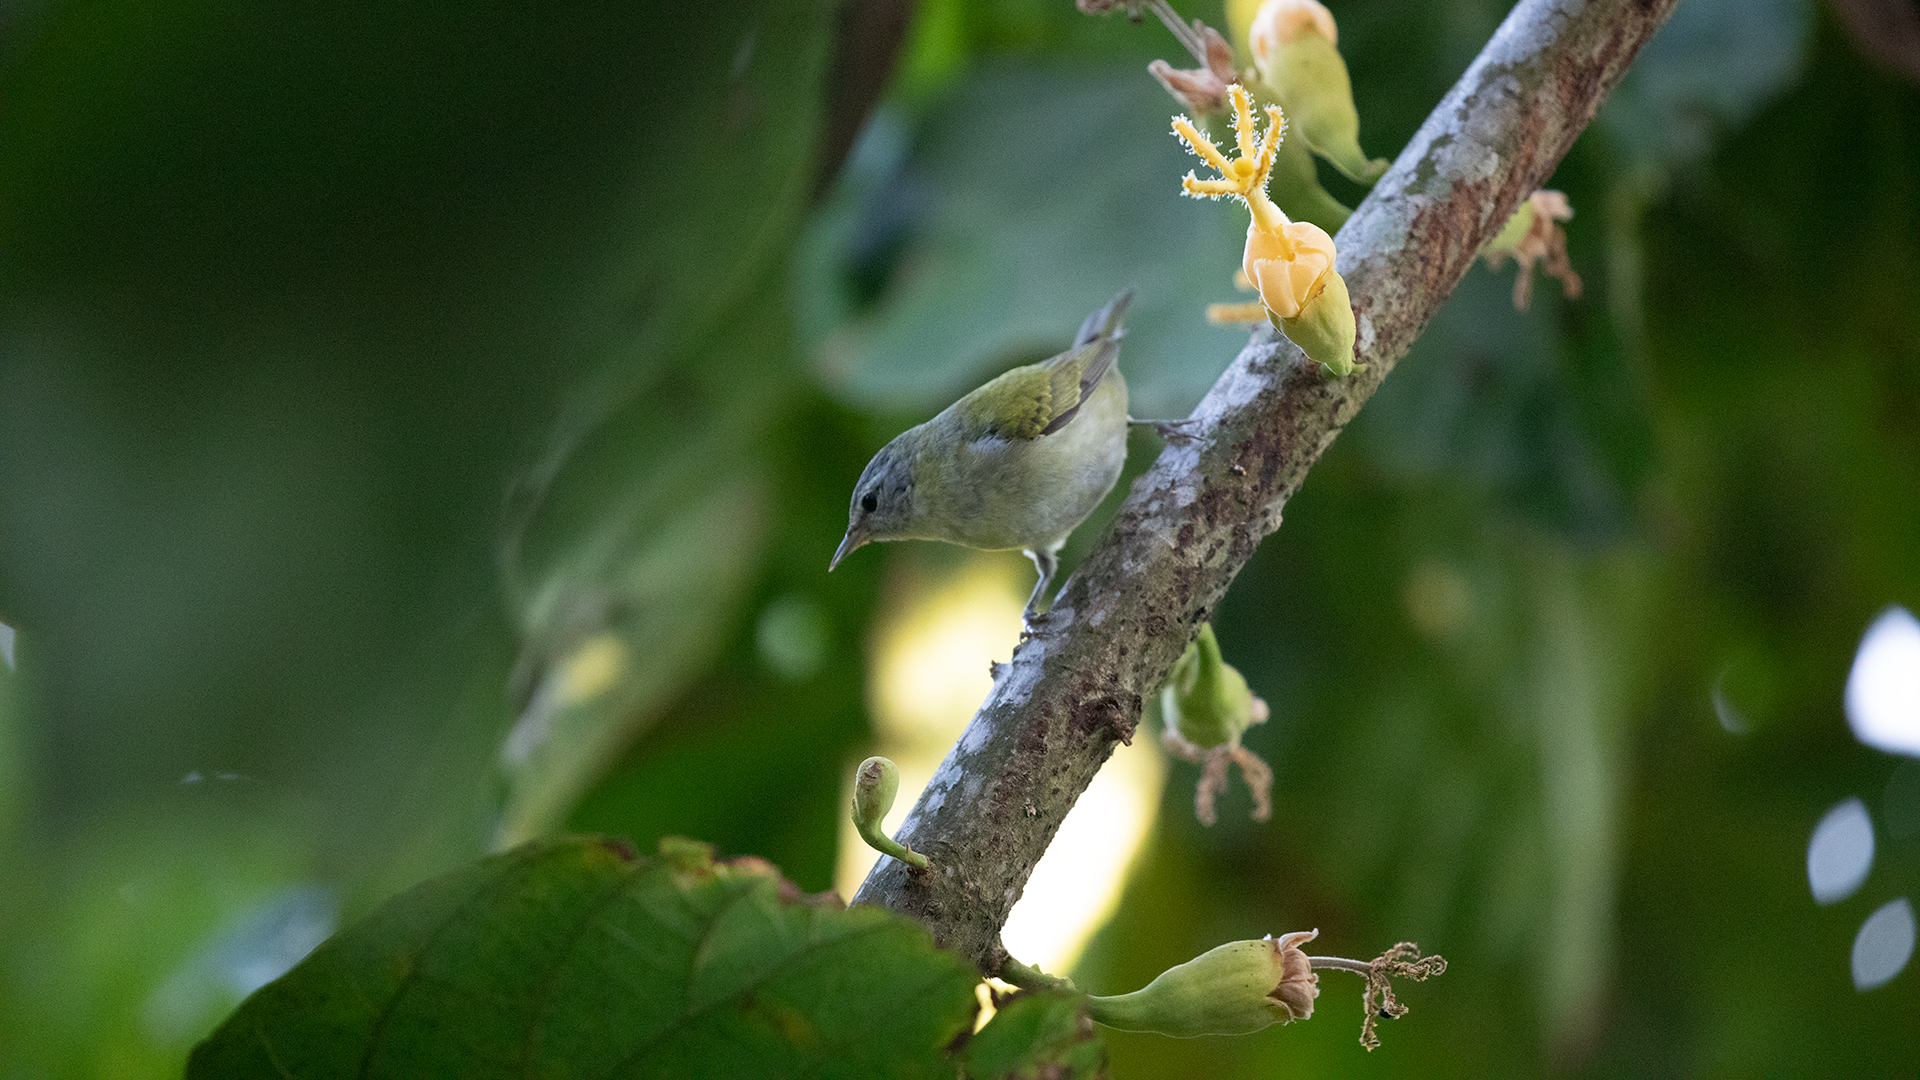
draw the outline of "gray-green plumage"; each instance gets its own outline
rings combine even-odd
[[[866,466],[852,496],[848,530],[829,567],[867,542],[909,539],[938,540],[986,550],[1024,549],[1042,575],[1026,610],[1032,619],[1054,570],[1056,551],[1113,487],[1125,462],[1128,420],[1127,388],[1116,363],[1129,291],[1087,317],[1072,347],[1047,361],[1010,370],[973,391],[930,420],[897,436]]]

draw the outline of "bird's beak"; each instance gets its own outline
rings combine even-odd
[[[831,559],[829,566],[829,573],[850,553],[868,542],[869,538],[866,530],[856,527],[850,527]]]

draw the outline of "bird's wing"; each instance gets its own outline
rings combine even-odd
[[[1131,295],[1129,290],[1086,318],[1073,348],[1045,361],[1006,372],[962,399],[960,413],[975,436],[1028,440],[1059,431],[1076,416],[1081,404],[1113,367],[1124,331],[1121,324]]]
[[[1008,371],[969,394],[958,403],[959,416],[964,421],[969,441],[988,438],[1030,440],[1042,434],[1061,412],[1076,409],[1078,405],[1078,380],[1064,377],[1053,360]]]

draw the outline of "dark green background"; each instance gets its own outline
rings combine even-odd
[[[829,886],[843,770],[867,748],[861,657],[890,548],[824,574],[860,464],[891,434],[1008,363],[1051,352],[1089,308],[1128,284],[1139,291],[1125,360],[1140,415],[1184,413],[1234,354],[1238,334],[1202,323],[1201,304],[1231,298],[1239,211],[1177,197],[1181,156],[1146,60],[1179,57],[1158,25],[1078,16],[1066,2],[923,3],[877,115],[843,170],[834,163],[886,34],[821,0],[734,5],[70,3],[0,5],[0,618],[18,631],[18,668],[0,679],[0,1076],[166,1074],[235,1002],[247,966],[485,849],[502,820],[543,793],[574,826],[652,840],[674,831],[773,859],[806,889]],[[1920,887],[1916,764],[1855,743],[1840,698],[1859,635],[1887,604],[1920,605],[1920,89],[1863,61],[1828,8],[1801,0],[1687,0],[1553,179],[1579,211],[1567,232],[1586,295],[1568,303],[1544,280],[1528,314],[1510,308],[1511,271],[1474,270],[1391,380],[1319,466],[1219,611],[1221,642],[1276,714],[1248,740],[1279,773],[1275,820],[1256,828],[1232,795],[1212,831],[1190,818],[1192,770],[1178,770],[1125,900],[1076,973],[1088,988],[1115,993],[1222,940],[1317,925],[1330,949],[1364,955],[1408,937],[1453,961],[1370,1056],[1357,1048],[1356,987],[1329,977],[1314,1021],[1235,1040],[1113,1036],[1114,1075],[1888,1075],[1920,1063],[1920,974],[1856,993],[1846,955],[1867,913]],[[1495,2],[1336,4],[1369,153],[1393,155],[1500,20]],[[592,726],[618,754],[567,776],[502,773],[497,750],[516,716],[579,642],[607,632],[643,656]],[[1805,884],[1805,842],[1825,809],[1853,795],[1875,815],[1880,856],[1857,896],[1819,908]],[[818,631],[822,659],[796,678],[755,644],[760,615],[777,601]],[[1435,581],[1463,588],[1464,608],[1420,606]],[[1716,720],[1715,688],[1746,730]]]

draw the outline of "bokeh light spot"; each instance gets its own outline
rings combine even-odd
[[[792,681],[803,680],[817,673],[825,660],[830,642],[827,621],[819,605],[804,595],[790,593],[774,599],[763,609],[756,626],[756,644],[763,663],[774,672]]]
[[[1890,752],[1920,756],[1920,622],[1904,607],[1894,606],[1885,610],[1869,627],[1860,644],[1845,691],[1845,710],[1855,735],[1864,744]]]
[[[1715,681],[1711,691],[1711,699],[1716,718],[1724,730],[1734,735],[1744,735],[1750,732],[1751,725],[1747,718],[1730,700],[1725,689],[1726,678],[1725,673]]]
[[[1855,938],[1851,953],[1852,977],[1857,990],[1864,991],[1874,989],[1890,981],[1902,971],[1912,956],[1916,938],[1915,915],[1909,899],[1901,897],[1882,906],[1866,919]]]
[[[1034,869],[1022,897],[1012,909],[1001,936],[1011,955],[1052,974],[1070,972],[1092,932],[1108,919],[1117,905],[1131,863],[1155,819],[1167,767],[1155,740],[1137,737],[1132,745],[1120,745],[1064,819],[1056,836]]]
[[[1810,887],[1817,903],[1824,905],[1840,901],[1853,894],[1865,880],[1871,868],[1874,854],[1874,838],[1870,816],[1864,803],[1859,798],[1849,798],[1827,812],[1816,827],[1808,847],[1807,870]]]

